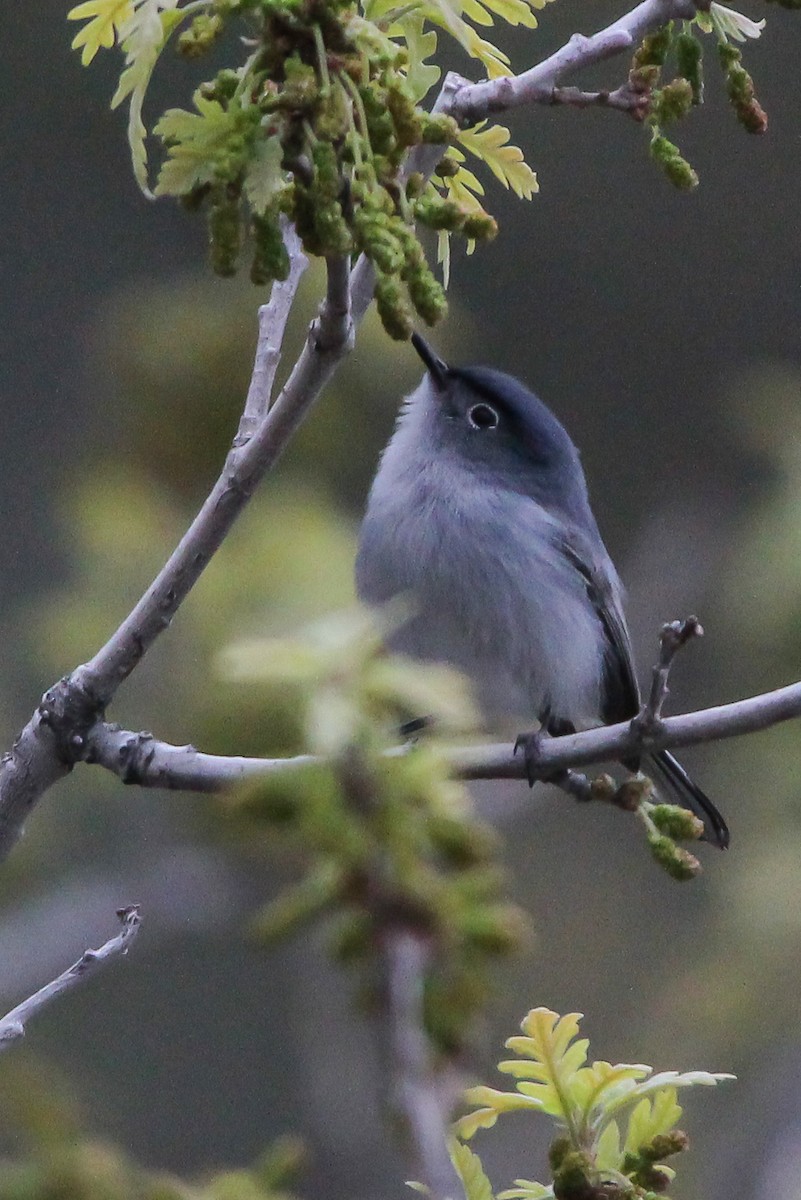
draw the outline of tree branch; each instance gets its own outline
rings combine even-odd
[[[141,918],[137,904],[118,910],[117,914],[123,925],[122,932],[96,950],[88,949],[70,968],[11,1010],[0,1021],[0,1053],[12,1043],[25,1035],[28,1021],[51,1002],[76,985],[112,959],[125,955],[138,932]]]
[[[98,653],[50,689],[0,765],[0,861],[14,844],[31,809],[44,792],[86,755],[86,736],[125,679],[164,630],[226,536],[264,474],[272,467],[353,342],[353,325],[350,315],[347,260],[329,260],[327,295],[309,331],[306,344],[281,394],[248,440],[233,447],[218,480],[179,545],[141,599]],[[281,342],[269,330],[261,328],[257,362],[266,339]]]
[[[577,33],[564,45],[547,59],[517,76],[502,77],[474,84],[461,80],[443,109],[464,125],[472,125],[492,113],[532,103],[552,104],[554,90],[565,77],[635,47],[648,34],[673,19],[693,19],[697,10],[692,0],[644,0],[638,6],[604,29],[588,37]]]
[[[429,1187],[432,1200],[443,1200],[461,1195],[463,1191],[448,1154],[447,1141],[458,1088],[450,1086],[444,1073],[435,1071],[431,1059],[431,1049],[425,1030],[423,1007],[425,977],[431,946],[423,936],[401,928],[386,930],[381,941],[385,968],[388,1031],[391,1059],[390,1067],[395,1102],[405,1118],[420,1178]]]
[[[614,762],[640,751],[644,745],[653,750],[677,748],[751,734],[801,715],[801,681],[783,688],[735,702],[659,720],[655,728],[640,729],[638,719],[564,736],[544,739],[538,753],[538,768],[544,777],[561,770],[595,763]],[[160,741],[148,732],[133,732],[99,722],[86,737],[85,760],[105,767],[126,782],[142,786],[213,793],[260,776],[301,769],[316,761],[311,755],[272,759],[204,754],[192,746],[176,746]],[[445,749],[445,754],[456,776],[464,780],[526,779],[526,767],[522,758],[515,755],[511,744],[492,744]],[[408,747],[395,747],[387,754],[403,754]]]
[[[300,280],[308,265],[295,230],[282,215],[281,223],[290,264],[287,280],[274,282],[268,304],[260,306],[258,313],[259,334],[253,370],[244,409],[234,444],[235,448],[245,444],[266,415],[269,408],[276,373],[281,357],[281,348],[287,323]]]

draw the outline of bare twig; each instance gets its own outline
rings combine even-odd
[[[280,361],[282,344],[287,323],[300,280],[308,264],[295,230],[282,215],[281,225],[290,263],[288,279],[273,284],[269,302],[258,309],[259,334],[253,370],[243,413],[234,443],[235,448],[245,444],[266,415],[269,408],[276,372]]]
[[[0,1053],[13,1042],[24,1036],[28,1020],[51,1002],[73,987],[110,960],[126,954],[139,929],[140,917],[138,905],[133,905],[117,911],[123,927],[121,932],[96,950],[89,949],[67,970],[14,1008],[0,1020]]]
[[[703,628],[697,617],[691,616],[683,620],[670,622],[664,625],[660,633],[660,653],[658,662],[653,668],[651,689],[648,699],[634,723],[642,739],[648,739],[656,733],[662,720],[662,709],[669,693],[668,682],[669,673],[674,659],[679,650],[692,639],[703,636]]]
[[[425,976],[431,951],[430,941],[421,935],[401,928],[385,930],[382,947],[385,966],[388,1028],[391,1057],[391,1076],[395,1102],[405,1118],[421,1182],[428,1186],[432,1200],[444,1200],[464,1194],[451,1162],[447,1147],[449,1128],[458,1091],[444,1072],[436,1071],[432,1062],[430,1045],[425,1030],[423,1007]]]
[[[696,7],[691,0],[646,0],[609,26],[589,37],[577,34],[547,59],[517,76],[509,76],[458,87],[445,110],[465,125],[473,124],[492,113],[532,103],[551,103],[553,91],[566,76],[633,48],[648,34],[671,20],[679,18],[690,19],[696,15]]]
[[[144,786],[213,793],[260,776],[301,769],[316,761],[311,755],[272,759],[204,754],[191,746],[178,747],[158,740],[150,733],[137,733],[98,723],[85,738],[85,760],[98,763],[127,782]],[[647,734],[649,750],[670,749],[720,740],[763,730],[801,715],[801,682],[764,694],[707,709],[661,719],[657,728]],[[538,772],[545,777],[568,768],[622,760],[640,751],[643,739],[635,720],[564,736],[544,739],[538,753]],[[526,779],[526,764],[509,743],[448,748],[444,752],[456,776],[465,780]],[[406,753],[406,747],[397,747],[388,754]]]

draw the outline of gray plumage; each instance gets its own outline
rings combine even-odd
[[[543,403],[514,378],[486,367],[447,368],[420,338],[415,341],[428,373],[404,404],[370,492],[356,563],[357,588],[362,601],[379,606],[401,593],[409,597],[413,615],[391,638],[392,648],[417,658],[451,663],[470,677],[483,708],[492,724],[537,721],[553,734],[628,719],[638,711],[639,699],[620,581],[603,543],[591,510],[578,452],[562,425]],[[662,753],[656,763],[686,805],[705,816],[719,845],[728,843],[728,832],[717,810],[672,757]]]

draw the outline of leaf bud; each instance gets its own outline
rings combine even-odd
[[[677,846],[671,838],[660,834],[655,835],[651,834],[648,839],[652,855],[657,862],[673,878],[678,881],[687,881],[700,874],[701,866],[697,858],[681,847]]]
[[[688,1149],[689,1143],[688,1135],[680,1129],[674,1129],[666,1133],[655,1135],[650,1141],[640,1148],[640,1153],[643,1158],[653,1162],[657,1162]]]
[[[653,33],[645,37],[635,53],[632,64],[635,69],[644,66],[655,66],[662,67],[665,63],[670,46],[672,33],[672,22],[669,22]]]
[[[703,822],[686,808],[670,804],[657,804],[649,811],[649,815],[659,831],[669,837],[678,840],[697,840],[703,836],[704,830]]]
[[[686,79],[680,76],[668,84],[653,96],[652,111],[658,123],[663,124],[674,122],[687,115],[693,104],[693,89],[691,83]]]
[[[224,27],[223,17],[217,14],[200,13],[194,19],[187,30],[180,34],[177,40],[177,47],[178,53],[187,58],[196,58],[201,56],[209,50],[220,35]]]
[[[429,144],[450,144],[456,141],[460,132],[458,124],[452,117],[441,114],[422,114],[422,140]]]
[[[700,41],[688,28],[681,32],[676,40],[677,69],[679,74],[689,82],[692,89],[693,99],[693,104],[697,105],[703,102],[703,51]]]
[[[466,237],[478,240],[492,240],[497,236],[498,226],[494,217],[482,210],[469,211],[464,220],[462,231]]]
[[[211,263],[215,273],[224,277],[230,277],[236,273],[241,242],[241,215],[239,198],[224,197],[215,200],[210,206],[208,219]]]
[[[376,281],[376,304],[379,315],[386,331],[394,340],[409,340],[413,331],[413,323],[411,310],[400,283],[396,276],[378,273]]]

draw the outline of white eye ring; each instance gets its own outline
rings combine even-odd
[[[477,403],[468,410],[468,419],[473,428],[480,430],[494,429],[499,425],[499,415],[495,409],[488,404],[484,403]]]

